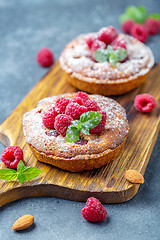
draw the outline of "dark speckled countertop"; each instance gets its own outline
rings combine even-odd
[[[160,0],[143,0],[135,1],[123,0],[119,1],[115,0],[35,0],[0,0],[0,106],[0,123],[2,123],[12,111],[21,101],[37,82],[48,70],[37,65],[35,58],[37,51],[44,46],[51,48],[57,59],[66,44],[79,34],[97,30],[104,26],[112,25],[120,30],[118,18],[128,4],[132,4],[145,5],[151,13],[160,11]],[[24,239],[39,240],[43,239],[48,240],[52,239],[56,240],[85,239],[101,240],[105,239],[114,240],[156,240],[160,239],[160,180],[160,173],[159,175],[160,163],[159,159],[160,153],[160,136],[155,146],[145,174],[145,182],[140,188],[136,196],[131,200],[122,204],[105,204],[108,214],[106,221],[97,224],[89,223],[82,218],[80,212],[85,204],[81,203],[46,197],[22,199],[6,205],[0,208],[0,240],[15,240]],[[12,232],[11,227],[15,220],[25,214],[32,214],[35,218],[35,223],[29,229],[19,232]],[[147,44],[152,50],[155,56],[156,62],[160,62],[160,34],[149,39]],[[0,143],[0,154],[5,147]]]

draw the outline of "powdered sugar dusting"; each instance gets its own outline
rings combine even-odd
[[[89,33],[84,35],[81,35],[74,40],[66,46],[60,57],[60,62],[62,69],[69,73],[73,76],[79,79],[84,79],[89,82],[109,83],[114,81],[118,82],[123,81],[130,79],[135,76],[143,75],[148,72],[154,63],[154,58],[152,53],[150,49],[142,43],[136,39],[130,36],[123,34],[119,36],[127,42],[127,52],[128,60],[123,63],[118,63],[115,68],[108,62],[97,63],[91,60],[91,52],[88,47],[86,43],[85,38],[89,35],[96,34],[94,33]]]
[[[53,134],[45,134],[54,130],[45,128],[42,122],[42,118],[45,112],[50,108],[54,106],[57,99],[62,96],[66,98],[73,98],[76,94],[65,94],[60,96],[54,97],[45,98],[39,102],[37,107],[33,109],[29,112],[24,114],[23,119],[23,128],[26,141],[39,151],[45,153],[49,155],[51,154],[60,157],[69,158],[74,157],[78,155],[97,154],[101,153],[109,149],[113,149],[122,143],[127,135],[129,130],[125,110],[115,101],[111,99],[97,95],[89,95],[90,98],[95,100],[98,104],[100,106],[101,110],[106,112],[107,116],[107,120],[105,128],[100,134],[93,134],[87,135],[81,134],[82,139],[86,140],[86,145],[80,145],[73,143],[67,143],[65,138],[60,135],[57,136]]]

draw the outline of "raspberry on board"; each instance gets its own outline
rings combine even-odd
[[[151,35],[156,35],[160,30],[160,21],[152,18],[148,18],[145,23],[145,24],[147,28],[148,33]]]
[[[75,120],[79,120],[81,115],[86,112],[88,111],[86,107],[78,104],[79,103],[77,103],[71,102],[73,103],[69,103],[66,108],[65,114],[69,115]]]
[[[133,27],[135,23],[132,19],[130,19],[126,20],[126,21],[122,23],[121,27],[122,31],[128,34],[130,34]]]
[[[88,44],[89,49],[91,49],[93,43],[97,38],[96,33],[95,35],[91,34],[93,35],[88,35],[85,40],[86,40],[87,46]]]
[[[98,33],[98,40],[102,41],[103,42],[107,45],[114,41],[118,36],[118,34],[115,28],[111,26],[107,26],[109,27],[105,27],[101,29],[100,30]]]
[[[148,34],[146,26],[141,24],[135,24],[132,29],[131,31],[131,35],[137,39],[142,42],[145,42],[147,40],[148,36]]]
[[[89,95],[85,92],[78,92],[76,95],[76,97],[80,97],[82,100],[84,102],[90,99],[88,96]]]
[[[87,110],[90,111],[100,111],[100,107],[98,105],[95,100],[92,100],[91,99],[87,100],[84,104],[85,107],[87,107]]]
[[[1,161],[8,167],[13,169],[17,169],[17,166],[20,160],[24,161],[23,160],[23,153],[22,149],[18,146],[8,146],[10,147],[6,147],[2,153],[1,157]]]
[[[102,119],[100,123],[97,125],[99,126],[97,126],[92,129],[90,129],[90,133],[95,133],[93,134],[98,133],[99,133],[104,130],[106,122],[107,117],[106,112],[100,111],[98,112],[102,114]]]
[[[134,104],[135,108],[139,111],[143,113],[145,113],[149,112],[156,107],[157,104],[155,98],[151,95],[146,93],[144,94],[140,94],[135,97]]]
[[[45,47],[41,49],[37,54],[37,61],[40,66],[44,67],[48,67],[52,65],[54,60],[54,56],[52,52],[49,48],[47,48]]]
[[[66,98],[60,98],[56,101],[55,106],[56,111],[60,114],[64,114],[65,112],[66,107],[69,103],[70,100]]]
[[[59,114],[55,119],[54,127],[58,133],[62,135],[64,137],[66,136],[66,132],[69,126],[70,124],[71,126],[71,121],[73,120],[71,116],[64,114]]]
[[[55,119],[58,114],[58,113],[55,108],[54,106],[53,108],[49,109],[45,114],[42,119],[42,121],[43,125],[47,128],[52,129],[54,128],[54,125]]]
[[[91,197],[87,199],[86,205],[81,211],[82,216],[88,221],[95,222],[100,222],[105,220],[107,216],[107,212],[103,205],[100,202],[100,201],[93,197]]]

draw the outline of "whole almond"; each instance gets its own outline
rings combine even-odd
[[[31,215],[25,215],[23,216],[16,220],[17,221],[13,224],[12,229],[13,230],[22,230],[27,228],[32,225],[34,221],[34,217]]]
[[[128,181],[132,183],[143,184],[144,182],[144,178],[143,177],[138,171],[134,170],[127,170],[125,173],[125,177]]]

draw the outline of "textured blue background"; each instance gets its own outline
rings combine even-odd
[[[46,46],[52,49],[57,59],[65,45],[76,36],[81,33],[96,31],[103,26],[112,25],[120,30],[118,18],[128,4],[146,5],[150,13],[160,11],[160,0],[154,0],[133,1],[123,0],[119,1],[115,0],[110,1],[104,0],[31,0],[0,0],[0,123],[4,121],[11,112],[20,102],[29,91],[48,70],[38,66],[35,59],[36,54],[41,47]],[[90,223],[84,220],[81,216],[80,211],[84,207],[85,203],[73,202],[49,197],[25,199],[14,202],[0,208],[0,219],[1,223],[0,232],[0,240],[11,240],[28,239],[39,240],[43,239],[50,240],[86,239],[135,240],[156,240],[160,239],[160,206],[159,202],[160,188],[159,182],[160,178],[159,170],[160,166],[159,155],[160,157],[160,138],[159,138],[153,151],[153,153],[145,173],[145,182],[140,188],[137,195],[131,201],[121,204],[111,204],[105,205],[108,212],[108,217],[105,222],[97,224]],[[35,218],[35,224],[28,229],[20,232],[12,232],[11,227],[15,220],[25,214],[32,214]],[[160,35],[156,35],[148,40],[147,45],[150,46],[155,56],[156,61],[160,63],[159,47]],[[0,144],[0,154],[3,150],[4,146]]]

